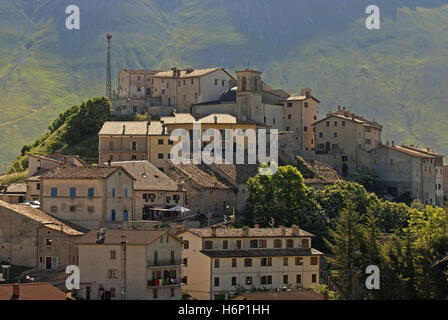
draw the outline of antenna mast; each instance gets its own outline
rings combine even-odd
[[[110,51],[110,43],[112,36],[113,35],[107,34],[106,38],[107,40],[107,66],[106,85],[106,98],[107,96],[110,100],[112,98],[111,81],[111,70]]]

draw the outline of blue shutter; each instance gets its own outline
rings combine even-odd
[[[75,198],[76,196],[76,188],[70,188],[70,196],[71,198]]]
[[[123,221],[128,221],[128,212],[126,209],[123,213]]]
[[[51,188],[51,195],[52,197],[56,197],[57,195],[57,188]]]
[[[128,196],[128,189],[127,190],[126,188],[124,193],[126,200]]]
[[[112,197],[115,197],[115,190],[113,187],[112,192]]]
[[[88,197],[90,198],[94,197],[94,188],[89,188],[88,191]]]
[[[111,213],[111,221],[115,221],[115,217],[116,219],[115,214],[115,210],[112,210]]]

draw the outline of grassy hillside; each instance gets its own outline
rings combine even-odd
[[[116,85],[115,75],[125,64],[132,68],[154,68],[222,66],[233,71],[248,64],[265,72],[264,79],[273,85],[294,91],[302,87],[311,87],[322,102],[321,116],[330,105],[344,104],[367,116],[374,116],[386,126],[385,134],[396,141],[421,143],[434,146],[437,151],[448,153],[448,132],[444,131],[448,117],[445,106],[448,98],[447,87],[447,0],[377,0],[376,4],[380,6],[384,21],[381,31],[369,31],[364,28],[365,10],[370,1],[366,0],[228,0],[121,0],[1,0],[0,6],[0,160],[12,161],[20,152],[22,146],[31,143],[46,132],[49,124],[64,110],[93,96],[102,96],[105,91],[105,33],[112,33],[113,84]],[[77,4],[81,11],[81,30],[65,30],[65,7],[71,4]]]

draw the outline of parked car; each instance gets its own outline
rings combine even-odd
[[[33,208],[40,208],[40,202],[38,201],[27,201],[22,204],[27,205]]]

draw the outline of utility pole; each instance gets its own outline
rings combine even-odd
[[[106,85],[106,98],[107,96],[110,100],[112,98],[111,81],[111,69],[110,50],[110,43],[112,36],[113,35],[107,34],[106,38],[107,40],[107,66]]]

